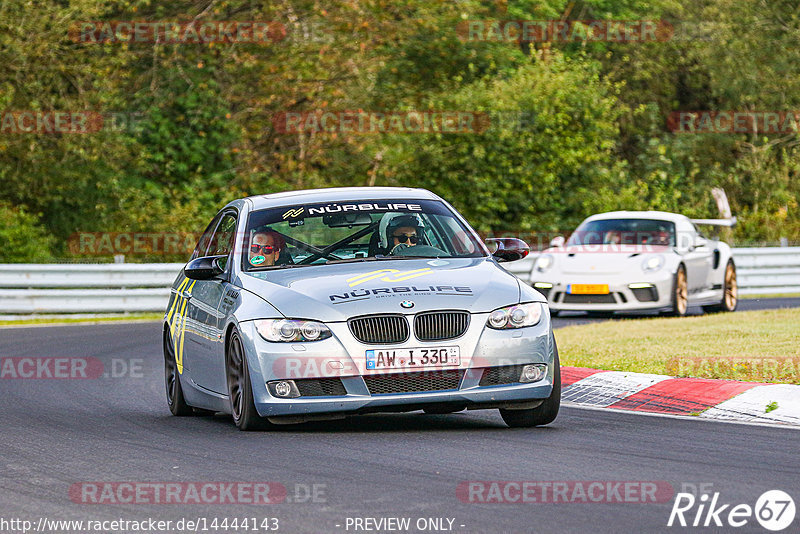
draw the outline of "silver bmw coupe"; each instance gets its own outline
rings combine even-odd
[[[545,297],[506,271],[499,263],[525,258],[529,247],[518,239],[494,239],[483,242],[462,216],[441,197],[422,189],[370,187],[310,190],[251,197],[232,201],[215,216],[200,239],[191,258],[174,283],[162,326],[167,400],[173,415],[229,412],[238,428],[246,430],[368,413],[422,410],[427,413],[447,413],[470,409],[498,409],[505,423],[516,428],[552,423],[559,411],[561,390],[558,354]]]

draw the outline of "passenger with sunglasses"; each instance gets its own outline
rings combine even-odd
[[[285,241],[280,235],[273,231],[259,231],[253,235],[248,253],[248,260],[251,265],[256,266],[274,266],[278,261],[280,253],[285,248]]]
[[[390,240],[389,243],[390,254],[394,253],[396,250],[417,245],[420,239],[419,230],[416,219],[410,216],[406,216],[393,220],[391,225],[386,229]]]

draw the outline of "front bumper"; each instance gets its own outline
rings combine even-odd
[[[637,279],[620,275],[607,276],[601,275],[564,275],[562,280],[534,274],[530,284],[546,297],[549,308],[553,311],[638,311],[663,309],[671,306],[674,276],[666,270],[646,277],[642,276]],[[576,284],[608,284],[610,293],[604,295],[577,295],[568,293],[568,286]]]
[[[552,393],[554,370],[554,346],[549,317],[546,311],[538,325],[521,329],[499,331],[483,327],[489,314],[473,314],[467,332],[458,339],[439,342],[408,341],[389,348],[437,347],[458,345],[461,353],[461,365],[436,369],[416,369],[409,371],[370,371],[365,368],[365,351],[377,347],[360,343],[351,335],[346,323],[328,323],[334,335],[326,340],[310,343],[270,343],[260,337],[251,321],[240,323],[239,327],[248,357],[255,408],[262,417],[285,418],[287,422],[352,414],[385,411],[407,411],[432,406],[451,406],[457,409],[493,407],[522,408],[533,407]],[[336,395],[303,396],[295,398],[278,398],[269,392],[266,383],[280,379],[341,381]],[[545,364],[548,370],[542,380],[528,384],[513,382],[491,385],[481,384],[485,369],[501,367],[506,369],[532,363]],[[394,383],[390,390],[408,389],[415,377],[432,375],[449,376],[447,389],[389,392],[375,387],[372,377],[380,377]]]

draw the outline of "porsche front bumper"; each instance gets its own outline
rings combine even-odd
[[[539,275],[532,278],[531,285],[547,298],[549,308],[554,311],[637,311],[665,309],[671,305],[674,280],[674,275],[664,270],[649,276],[643,276],[638,279],[621,275],[566,275],[558,280]],[[598,294],[576,294],[570,290],[578,284],[608,285],[608,293]]]

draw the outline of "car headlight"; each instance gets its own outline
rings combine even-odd
[[[654,272],[659,270],[665,264],[665,259],[663,255],[656,255],[644,259],[641,266],[644,272]]]
[[[553,266],[554,262],[554,257],[550,254],[541,254],[537,259],[535,265],[535,269],[540,272],[544,272]]]
[[[255,326],[261,337],[270,342],[311,342],[329,338],[332,334],[328,327],[322,323],[316,321],[283,319],[267,319],[255,321]]]
[[[490,315],[487,321],[487,326],[494,329],[513,329],[536,325],[540,322],[542,315],[542,303],[527,303],[502,308],[494,310]]]

